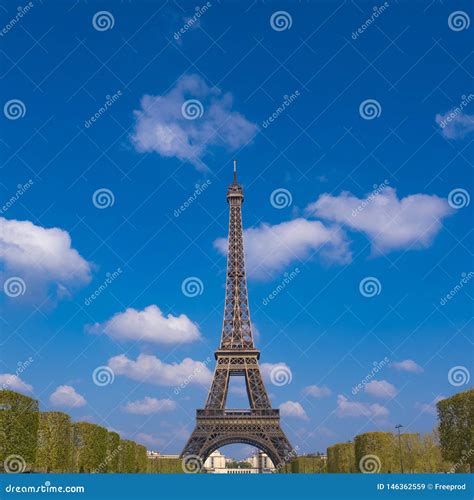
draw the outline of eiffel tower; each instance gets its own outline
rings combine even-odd
[[[244,257],[242,216],[241,209],[244,198],[242,186],[237,182],[236,162],[234,160],[234,179],[227,192],[227,200],[230,208],[225,305],[221,340],[219,348],[215,351],[216,365],[213,378],[204,409],[197,409],[196,426],[181,454],[185,468],[185,461],[194,461],[191,467],[200,468],[208,456],[217,449],[225,445],[236,443],[243,443],[251,445],[265,452],[276,467],[283,464],[291,458],[294,452],[280,425],[279,409],[272,408],[262,378],[258,362],[261,353],[254,346],[248,301]],[[230,376],[244,376],[250,408],[243,410],[234,410],[226,409],[226,405]]]

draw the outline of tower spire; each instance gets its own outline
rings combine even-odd
[[[237,184],[237,160],[234,159],[233,162],[233,183],[236,184]]]

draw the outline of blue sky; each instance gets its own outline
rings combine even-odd
[[[369,430],[391,430],[400,422],[411,432],[428,432],[436,423],[433,401],[467,388],[472,367],[472,263],[471,212],[473,115],[472,74],[472,7],[466,2],[388,2],[377,6],[366,2],[184,3],[135,2],[33,2],[17,19],[18,7],[3,2],[2,46],[4,94],[1,148],[2,152],[0,234],[1,321],[0,382],[38,397],[42,410],[58,409],[105,426],[165,453],[179,453],[194,425],[194,409],[203,407],[221,327],[224,295],[227,210],[225,195],[235,157],[245,193],[243,212],[247,253],[250,308],[268,391],[275,407],[281,407],[283,429],[300,452],[315,452]],[[246,406],[237,385],[230,396],[229,406]]]

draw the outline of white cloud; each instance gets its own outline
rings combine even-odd
[[[448,139],[461,139],[474,131],[474,115],[469,115],[461,112],[457,113],[454,111],[449,111],[443,115],[438,113],[435,118],[436,123],[440,126],[443,136]]]
[[[435,195],[415,194],[398,200],[395,189],[388,187],[370,198],[360,199],[347,192],[342,192],[338,197],[327,194],[321,195],[317,201],[309,205],[306,210],[310,214],[330,220],[343,225],[355,231],[360,231],[366,234],[372,242],[373,253],[384,253],[395,249],[420,248],[429,247],[442,226],[442,219],[453,212],[447,201]]]
[[[29,221],[8,220],[0,216],[0,263],[3,268],[3,274],[19,276],[26,282],[27,291],[38,286],[45,288],[51,283],[56,283],[58,298],[66,294],[69,286],[87,284],[91,278],[91,269],[89,264],[71,245],[71,238],[68,232],[59,228],[46,228],[36,225]]]
[[[190,320],[187,316],[183,314],[176,316],[169,314],[166,317],[156,305],[151,305],[140,311],[132,308],[128,308],[123,312],[115,314],[112,318],[104,323],[97,323],[89,328],[92,332],[103,332],[113,338],[119,340],[140,340],[162,344],[170,344],[191,342],[200,339],[200,334],[198,326]]]
[[[86,405],[86,401],[84,397],[76,392],[76,390],[71,386],[65,385],[61,385],[63,386],[58,386],[56,390],[52,393],[50,397],[50,401],[53,405],[57,406],[68,407],[81,407]]]
[[[446,397],[446,396],[439,395],[441,396],[437,396],[434,400],[429,403],[416,403],[415,406],[417,408],[422,412],[420,413],[427,413],[433,415],[437,415],[437,409],[436,404],[440,401],[447,398]]]
[[[176,402],[170,399],[161,399],[161,400],[147,396],[142,400],[133,401],[129,402],[124,406],[123,410],[127,413],[142,415],[148,415],[161,412],[171,411],[176,408]]]
[[[217,88],[210,88],[199,75],[188,75],[181,78],[169,92],[160,96],[145,95],[141,100],[141,110],[135,111],[136,123],[132,140],[138,152],[156,152],[165,157],[173,157],[190,162],[200,169],[206,168],[202,159],[211,145],[224,146],[231,150],[237,149],[250,141],[257,131],[257,126],[249,121],[241,114],[232,110],[233,99],[231,93],[223,93]],[[202,106],[202,115],[193,119],[187,119],[181,108],[190,99],[198,100]]]
[[[351,256],[346,238],[340,229],[327,227],[318,221],[309,221],[303,218],[299,218],[272,226],[265,223],[255,228],[250,228],[244,231],[246,263],[249,275],[259,279],[264,279],[270,277],[287,266],[293,261],[305,259],[313,252],[317,250],[323,258],[329,261],[340,263],[350,262]],[[215,248],[223,255],[227,255],[227,238],[220,238],[214,241]]]
[[[290,417],[299,418],[304,420],[308,420],[308,417],[302,405],[298,402],[290,401],[282,403],[279,407],[281,416],[286,417]]]
[[[317,398],[322,398],[330,395],[331,391],[328,387],[324,386],[311,385],[306,387],[303,390],[303,394]]]
[[[372,418],[382,418],[388,416],[389,412],[387,408],[379,404],[372,404],[349,401],[344,395],[338,395],[337,404],[336,415],[341,418],[348,417],[360,417],[362,416]]]
[[[292,380],[292,372],[290,368],[287,364],[283,362],[278,363],[264,363],[260,364],[260,369],[262,376],[266,381],[271,382],[275,381],[278,383],[283,381],[287,379]],[[284,379],[280,379],[281,376]]]
[[[187,358],[179,363],[166,364],[153,355],[140,354],[135,361],[128,358],[123,354],[111,358],[108,363],[109,367],[114,371],[115,375],[123,375],[129,378],[137,381],[146,382],[157,385],[170,387],[177,386],[184,384],[208,385],[212,377],[212,374],[204,363]]]
[[[409,359],[398,362],[393,362],[390,366],[397,370],[402,371],[417,373],[421,373],[425,370],[414,361],[410,359]]]
[[[136,436],[136,440],[148,446],[157,447],[161,447],[165,445],[166,441],[162,439],[146,433],[138,433]]]
[[[377,381],[379,380],[373,380],[365,385],[365,392],[375,397],[377,397],[389,399],[394,397],[398,392],[395,386],[385,380]]]
[[[33,387],[22,380],[15,374],[4,373],[6,374],[0,374],[0,390],[3,389],[21,392],[26,392],[30,393],[33,391]]]

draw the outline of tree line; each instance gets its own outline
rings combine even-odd
[[[10,390],[0,390],[0,472],[92,473],[133,473],[148,472],[146,447],[133,441],[121,439],[118,433],[109,431],[105,428],[88,422],[72,422],[70,416],[61,412],[39,412],[38,401]]]
[[[284,473],[374,473],[399,473],[402,469],[406,473],[439,473],[448,472],[459,473],[474,472],[474,388],[437,402],[439,425],[434,433],[426,434],[404,433],[399,436],[389,432],[368,432],[356,436],[352,442],[337,443],[327,448],[327,457],[320,455],[298,456],[287,463],[277,471]]]

